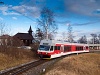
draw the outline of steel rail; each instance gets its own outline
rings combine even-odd
[[[38,61],[34,61],[20,66],[9,69],[8,70],[0,71],[0,75],[17,75],[22,73],[32,68],[44,63],[48,61],[49,60],[36,60]]]

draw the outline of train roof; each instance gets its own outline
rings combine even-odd
[[[62,40],[56,40],[44,39],[45,40],[41,40],[40,46],[41,45],[44,43],[48,43],[49,45],[62,44],[75,45],[85,45],[85,46],[89,44],[84,44],[76,43],[72,43]]]

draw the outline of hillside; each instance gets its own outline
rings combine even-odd
[[[34,51],[22,49],[12,48],[14,49],[7,49],[7,51],[3,52],[2,53],[0,49],[0,70],[1,70],[13,67],[14,66],[20,65],[20,64],[24,63],[35,60],[37,59],[36,52]]]
[[[98,53],[99,54],[93,53],[88,53],[86,54],[82,54],[70,56],[63,59],[57,62],[53,65],[52,64],[52,68],[51,66],[48,70],[45,71],[47,72],[42,75],[100,75],[100,54]]]

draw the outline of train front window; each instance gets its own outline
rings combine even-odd
[[[40,45],[39,50],[49,51],[50,47],[51,46]]]

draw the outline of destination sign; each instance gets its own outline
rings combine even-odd
[[[49,43],[43,43],[43,45],[49,45]]]

